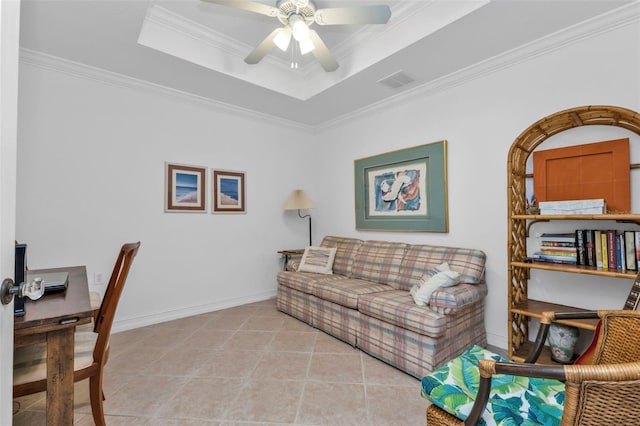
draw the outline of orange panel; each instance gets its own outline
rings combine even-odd
[[[533,152],[534,192],[537,201],[554,201],[588,199],[604,199],[609,213],[630,213],[630,173],[629,138],[622,139]]]

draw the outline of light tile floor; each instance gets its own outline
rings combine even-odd
[[[104,381],[106,422],[109,426],[130,425],[270,425],[424,425],[427,401],[420,397],[420,381],[328,335],[276,310],[274,299],[114,334],[111,341],[111,357],[106,367]],[[44,392],[14,400],[14,426],[45,424],[45,407]],[[76,384],[75,424],[80,426],[93,425],[88,395],[88,380]]]

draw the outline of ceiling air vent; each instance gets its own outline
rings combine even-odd
[[[394,89],[397,89],[401,87],[410,84],[416,80],[406,74],[402,71],[398,71],[390,75],[379,80],[378,81],[379,84],[385,85]]]

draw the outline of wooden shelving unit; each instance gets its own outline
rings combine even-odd
[[[572,128],[588,125],[609,125],[622,127],[640,135],[640,115],[634,111],[618,107],[608,106],[585,106],[566,110],[544,118],[533,124],[516,139],[510,148],[508,160],[508,239],[507,243],[508,259],[508,315],[509,359],[523,362],[533,343],[528,340],[530,319],[541,318],[541,313],[545,311],[582,311],[578,308],[556,304],[549,301],[528,300],[528,290],[529,280],[532,270],[539,270],[633,280],[636,274],[619,271],[598,269],[593,267],[586,267],[547,263],[528,263],[527,258],[527,239],[531,227],[539,222],[560,221],[611,221],[633,223],[640,226],[640,214],[564,215],[526,215],[526,180],[528,176],[526,168],[527,159],[539,145],[551,136]],[[595,330],[596,320],[574,320],[563,322],[587,330]],[[537,362],[552,363],[548,348]]]

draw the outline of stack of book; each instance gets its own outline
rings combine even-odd
[[[540,215],[562,215],[585,214],[603,214],[607,213],[606,203],[604,199],[591,199],[587,200],[550,201],[543,201],[539,202]]]
[[[535,261],[557,263],[577,265],[576,235],[573,233],[544,233],[539,237],[540,245],[540,250],[534,253],[532,257]]]
[[[635,271],[640,270],[640,231],[593,230],[575,230],[576,241],[577,261],[577,265],[591,266],[601,269],[628,271]]]

